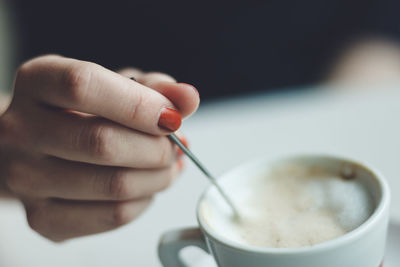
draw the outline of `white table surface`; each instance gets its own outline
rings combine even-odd
[[[328,90],[308,90],[300,92],[271,95],[263,94],[250,97],[218,101],[203,105],[197,114],[185,121],[183,129],[191,144],[191,148],[206,165],[217,175],[249,159],[265,155],[272,158],[298,153],[332,153],[346,156],[369,162],[385,174],[392,188],[393,200],[391,215],[393,219],[400,220],[400,124],[400,87],[397,91],[383,89],[370,92],[355,92]],[[22,208],[16,203],[0,201],[0,266],[12,267],[83,266],[140,266],[153,267],[160,266],[157,255],[157,244],[160,234],[170,229],[195,225],[195,208],[196,200],[207,185],[207,181],[191,163],[187,162],[183,175],[170,189],[158,195],[152,207],[136,221],[124,227],[108,233],[72,240],[62,244],[54,244],[40,237],[27,226]]]

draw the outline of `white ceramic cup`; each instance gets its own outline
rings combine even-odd
[[[188,266],[180,259],[179,252],[186,246],[196,246],[211,254],[219,267],[243,267],[247,266],[256,267],[376,267],[381,266],[384,259],[384,253],[389,217],[390,193],[389,188],[383,176],[377,171],[361,163],[339,157],[315,155],[308,155],[288,158],[276,161],[271,161],[264,159],[256,160],[238,167],[219,178],[220,185],[229,187],[229,183],[237,181],[262,170],[266,170],[282,162],[294,162],[309,166],[318,166],[338,174],[351,171],[360,179],[373,196],[376,205],[372,215],[358,228],[337,238],[311,246],[295,248],[262,248],[234,242],[224,236],[224,233],[214,231],[206,222],[200,205],[215,189],[211,187],[205,191],[198,202],[197,213],[199,228],[182,229],[168,232],[163,235],[159,244],[159,257],[164,267],[179,267]]]

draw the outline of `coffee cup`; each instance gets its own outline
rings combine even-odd
[[[201,196],[197,206],[197,218],[199,227],[171,231],[164,234],[160,240],[158,254],[164,267],[187,266],[179,256],[182,249],[189,246],[197,246],[212,255],[219,267],[375,267],[382,266],[389,218],[390,192],[387,182],[379,172],[366,164],[336,156],[314,155],[302,155],[278,160],[258,159],[242,165],[221,176],[218,181],[231,197],[240,210],[241,218],[237,222],[232,212],[214,187],[210,186]]]

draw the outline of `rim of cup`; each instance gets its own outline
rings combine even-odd
[[[369,218],[365,221],[357,228],[342,235],[336,238],[309,246],[298,247],[294,248],[270,248],[260,247],[233,241],[214,231],[203,219],[201,213],[201,204],[208,193],[214,187],[210,185],[205,189],[197,203],[196,212],[197,216],[197,220],[203,233],[209,238],[229,248],[243,252],[248,252],[268,254],[296,254],[300,253],[304,254],[331,249],[345,244],[357,239],[377,223],[382,213],[389,208],[390,196],[390,191],[388,183],[382,174],[376,168],[369,164],[344,157],[335,155],[323,154],[302,154],[294,156],[282,157],[274,160],[266,157],[257,158],[246,162],[224,173],[216,179],[222,180],[233,173],[257,164],[261,162],[272,164],[279,161],[292,160],[303,158],[323,158],[331,160],[339,160],[358,165],[360,166],[372,174],[380,188],[381,197],[378,204]]]

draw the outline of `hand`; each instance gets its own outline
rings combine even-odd
[[[180,164],[177,160],[177,148],[165,136],[179,128],[182,117],[186,117],[195,111],[199,102],[199,95],[192,86],[176,83],[170,76],[155,73],[149,74],[137,73],[137,82],[92,63],[56,56],[43,56],[29,61],[22,65],[17,73],[13,99],[8,109],[0,118],[0,187],[21,200],[25,207],[29,226],[47,238],[55,241],[107,231],[129,222],[138,216],[149,204],[153,195],[167,187],[178,173]]]

